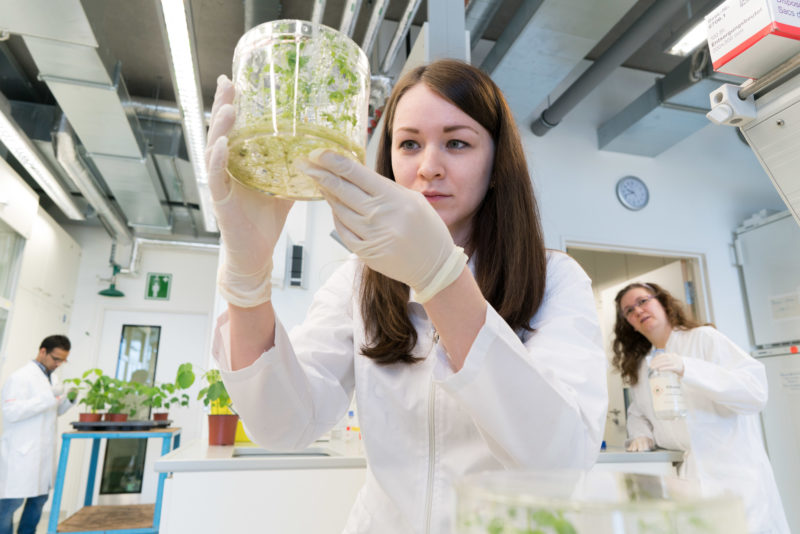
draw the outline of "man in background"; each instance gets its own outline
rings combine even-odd
[[[11,374],[3,386],[1,394],[3,431],[0,440],[0,534],[12,534],[12,518],[15,511],[24,504],[22,516],[17,530],[17,534],[34,534],[51,487],[54,472],[57,434],[56,418],[72,406],[57,375],[52,372],[67,361],[71,345],[69,339],[62,335],[51,335],[42,341],[36,358]]]

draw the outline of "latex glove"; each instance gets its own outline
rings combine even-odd
[[[415,291],[417,302],[425,303],[441,290],[453,283],[463,270],[467,260],[462,248],[456,246],[445,224],[421,193],[412,191],[372,171],[355,161],[329,150],[316,149],[309,156],[309,165],[301,164],[305,173],[314,178],[332,209],[337,232],[345,244],[372,269],[408,285]]]
[[[217,281],[220,292],[229,303],[243,307],[253,307],[271,300],[271,290],[272,254],[293,202],[257,192],[244,187],[230,177],[226,170],[228,155],[228,140],[226,136],[234,123],[234,109],[232,105],[235,93],[233,85],[225,75],[218,77],[218,83],[212,110],[205,156],[208,171],[209,187],[221,236],[221,243],[224,249],[224,262],[219,268]]]
[[[654,447],[654,442],[652,438],[645,436],[640,436],[630,440],[627,445],[626,448],[627,451],[632,452],[651,451]]]
[[[675,353],[663,353],[654,357],[650,362],[649,367],[652,369],[660,371],[673,371],[681,377],[683,377],[684,371],[684,367],[683,358],[679,355]]]
[[[61,383],[54,383],[50,386],[54,396],[58,397],[63,395],[65,390],[64,385]]]

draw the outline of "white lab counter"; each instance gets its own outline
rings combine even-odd
[[[365,480],[366,462],[362,456],[348,455],[340,448],[320,443],[300,453],[270,453],[253,445],[210,447],[202,439],[187,444],[155,461],[155,471],[171,473],[165,484],[160,533],[165,534],[185,534],[201,532],[252,532],[255,525],[260,532],[337,534],[341,532],[356,495]],[[594,469],[651,474],[676,474],[675,465],[682,460],[683,454],[676,451],[661,450],[649,452],[629,453],[620,448],[613,448],[601,452]]]

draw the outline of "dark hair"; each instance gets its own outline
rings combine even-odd
[[[67,351],[71,350],[71,345],[70,341],[66,336],[62,335],[52,335],[45,338],[41,343],[39,348],[41,349],[44,348],[48,353],[57,348]]]
[[[489,188],[475,215],[471,236],[465,246],[467,254],[474,255],[476,280],[486,300],[515,331],[530,330],[529,323],[541,304],[545,289],[546,255],[538,211],[521,141],[510,110],[500,90],[487,74],[468,64],[454,60],[439,60],[429,65],[419,67],[409,72],[398,81],[385,107],[385,123],[378,146],[376,171],[394,181],[391,162],[392,130],[397,104],[410,88],[421,83],[474,119],[488,131],[494,143],[494,157]],[[411,355],[418,338],[407,312],[409,287],[364,266],[361,293],[361,307],[367,342],[361,349],[362,353],[382,364],[400,362],[413,363],[418,360]]]
[[[673,328],[681,330],[688,330],[705,325],[691,318],[681,302],[656,283],[647,283],[637,282],[628,285],[618,292],[615,298],[616,308],[616,321],[614,329],[615,338],[613,342],[613,348],[614,356],[611,362],[615,368],[620,371],[624,382],[634,386],[638,381],[638,370],[641,360],[652,349],[652,344],[647,338],[632,327],[624,316],[620,304],[621,300],[628,291],[635,288],[641,288],[651,293],[657,299],[664,309],[669,323]]]

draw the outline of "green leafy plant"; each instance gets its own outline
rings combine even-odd
[[[63,380],[65,384],[74,384],[68,393],[68,399],[73,400],[82,394],[79,403],[85,405],[89,412],[96,413],[104,409],[108,401],[108,394],[111,378],[103,374],[102,369],[94,368],[86,371],[82,374],[81,378],[71,378]]]
[[[110,377],[104,377],[107,379],[106,392],[106,402],[108,405],[108,413],[116,414],[121,413],[127,413],[131,418],[137,413],[137,395],[140,389],[138,384]]]
[[[209,407],[212,415],[229,413],[231,412],[235,413],[232,406],[232,402],[223,382],[219,370],[213,369],[202,374],[201,379],[205,381],[207,385],[198,392],[197,400],[202,400],[205,406]]]
[[[172,405],[188,407],[190,399],[188,394],[182,391],[187,389],[193,385],[195,380],[195,374],[191,363],[184,363],[180,365],[174,382],[166,382],[159,385],[150,386],[142,385],[139,388],[139,393],[143,398],[143,404],[157,410],[160,409],[169,410]]]

